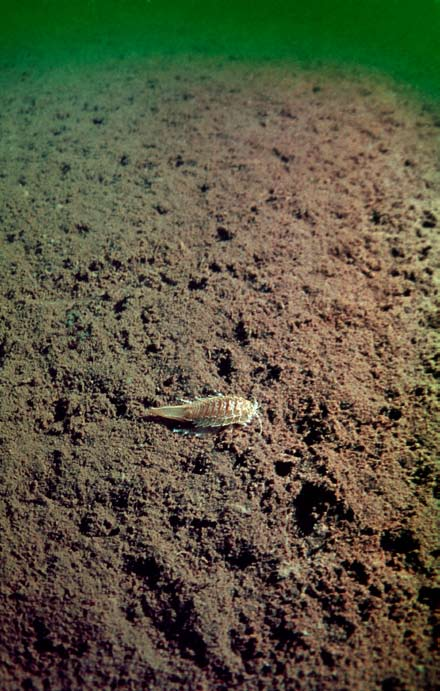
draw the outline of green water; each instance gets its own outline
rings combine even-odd
[[[191,54],[257,60],[293,59],[308,64],[333,63],[358,64],[379,70],[435,96],[440,96],[440,0],[279,0],[206,0],[79,0],[72,2],[61,0],[1,0],[0,57],[2,66],[29,65],[56,66],[70,62],[98,62],[105,59],[132,56]]]

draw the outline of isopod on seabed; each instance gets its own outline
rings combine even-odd
[[[193,401],[185,400],[182,404],[148,408],[146,412],[147,417],[153,417],[188,424],[195,430],[206,431],[233,425],[247,425],[255,416],[260,422],[261,429],[261,418],[258,411],[259,407],[258,401],[251,401],[239,396],[226,396],[220,394],[203,398],[198,398]]]

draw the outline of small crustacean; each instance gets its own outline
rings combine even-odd
[[[198,398],[193,401],[185,401],[181,404],[147,409],[146,413],[148,417],[155,417],[190,425],[197,432],[204,431],[236,424],[241,425],[247,425],[255,416],[259,417],[257,401],[251,401],[239,396],[225,396],[219,394],[203,398]]]

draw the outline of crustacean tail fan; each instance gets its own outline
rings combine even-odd
[[[174,405],[169,406],[153,407],[146,409],[146,417],[154,417],[173,420],[185,420],[185,413],[187,406],[183,405]]]

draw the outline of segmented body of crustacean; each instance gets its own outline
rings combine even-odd
[[[236,424],[241,425],[247,425],[258,413],[258,401],[251,401],[239,396],[230,396],[216,395],[203,398],[198,398],[193,401],[185,401],[181,404],[147,409],[147,416],[161,418],[189,424],[196,429],[207,429],[223,427]]]

